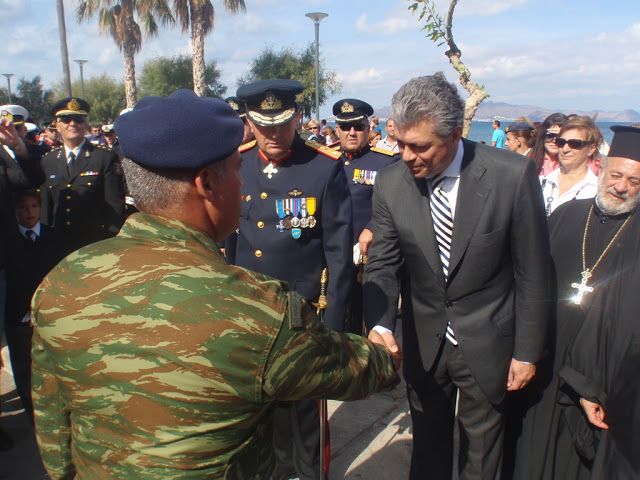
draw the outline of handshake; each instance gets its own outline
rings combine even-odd
[[[382,346],[388,349],[390,352],[395,364],[396,370],[400,369],[402,358],[402,353],[400,347],[396,342],[394,337],[392,333],[390,332],[379,333],[375,330],[371,330],[368,335],[368,339],[374,343]]]

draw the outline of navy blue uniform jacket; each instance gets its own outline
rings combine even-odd
[[[343,330],[351,289],[350,275],[352,262],[352,210],[348,184],[341,160],[335,160],[317,152],[296,135],[292,148],[292,155],[276,167],[278,171],[270,179],[263,171],[267,165],[258,155],[259,150],[257,146],[243,153],[241,172],[244,180],[241,218],[235,251],[226,251],[230,262],[288,282],[291,289],[295,290],[309,300],[316,301],[320,293],[320,281],[322,269],[327,266],[329,273],[327,296],[328,306],[324,315],[324,323],[338,332]],[[302,193],[298,198],[315,197],[317,206],[314,215],[318,224],[313,228],[302,228],[300,238],[293,238],[291,230],[279,231],[276,227],[279,221],[275,200],[294,198],[290,193],[295,190]],[[233,242],[227,242],[227,249],[233,249]]]

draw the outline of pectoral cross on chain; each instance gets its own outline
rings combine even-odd
[[[592,275],[589,269],[587,269],[581,272],[582,277],[582,281],[579,283],[572,283],[570,287],[577,289],[576,294],[572,298],[573,303],[577,305],[581,305],[582,297],[588,293],[590,293],[593,291],[593,287],[587,286],[587,282]]]
[[[271,162],[265,167],[266,168],[262,171],[267,174],[268,178],[271,179],[274,174],[278,171],[275,167],[275,165]]]

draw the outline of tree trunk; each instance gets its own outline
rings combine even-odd
[[[121,15],[123,16],[121,25],[125,29],[123,37],[124,39],[122,47],[124,55],[124,66],[125,74],[124,76],[126,107],[131,109],[137,101],[137,92],[135,72],[135,60],[136,46],[130,30],[135,23],[132,0],[122,0],[121,4],[122,10]]]
[[[465,102],[465,110],[463,128],[463,137],[467,138],[470,131],[472,120],[480,103],[490,95],[484,91],[484,86],[480,86],[470,80],[471,74],[464,63],[461,60],[462,53],[454,41],[452,24],[454,11],[457,4],[458,0],[451,0],[445,25],[446,39],[449,49],[445,54],[448,58],[452,66],[459,73],[459,82],[470,95]]]
[[[193,1],[190,5],[190,10],[192,37],[192,63],[194,90],[197,95],[201,97],[206,96],[205,67],[204,47],[203,10],[204,6],[195,6]]]
[[[72,95],[71,80],[69,62],[66,32],[66,25],[65,21],[63,0],[57,0],[57,5],[58,23],[60,42],[63,74],[64,78],[64,86],[67,96],[71,97]]]

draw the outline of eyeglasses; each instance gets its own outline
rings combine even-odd
[[[361,132],[364,131],[367,126],[366,124],[362,123],[339,123],[337,126],[343,131],[347,132],[351,130],[352,127],[355,131]]]
[[[320,128],[319,126],[312,126],[308,128],[311,130],[316,130]]]
[[[71,115],[67,116],[59,117],[58,121],[62,123],[67,124],[71,123],[71,121],[73,121],[78,124],[80,124],[84,123],[87,119],[83,116],[75,115]]]
[[[574,150],[578,150],[583,148],[591,144],[592,142],[585,141],[576,139],[569,139],[569,140],[562,138],[556,138],[555,143],[559,148],[563,148],[567,143],[570,148]]]
[[[558,136],[558,134],[552,133],[546,133],[544,136],[545,141],[549,141],[553,142]]]

